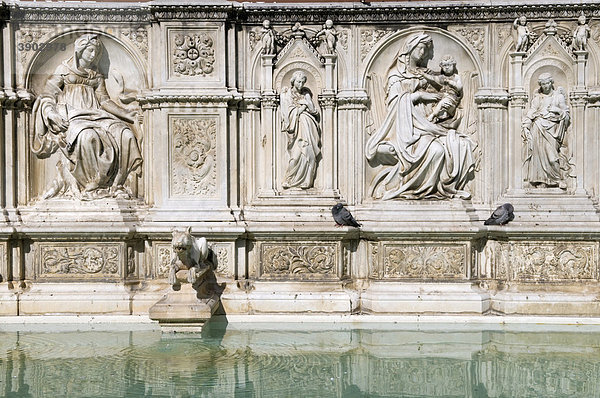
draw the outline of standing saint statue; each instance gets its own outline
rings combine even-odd
[[[527,146],[527,155],[524,163],[525,173],[525,181],[529,182],[532,186],[541,188],[552,187],[567,188],[565,178],[569,167],[568,160],[561,150],[566,132],[570,122],[570,113],[566,100],[566,96],[562,88],[554,89],[554,82],[552,76],[548,73],[542,73],[538,79],[539,88],[532,99],[531,105],[522,123],[523,137]]]
[[[37,99],[33,108],[35,120],[31,149],[38,158],[44,159],[59,151],[63,155],[58,165],[58,175],[44,194],[43,199],[50,198],[67,192],[83,201],[105,197],[122,197],[129,198],[130,194],[124,185],[129,174],[139,169],[142,161],[139,147],[131,126],[135,118],[135,113],[127,111],[111,100],[105,86],[105,76],[97,69],[97,64],[104,47],[96,34],[84,34],[75,41],[73,56],[62,62],[48,79],[43,92]]]
[[[381,125],[368,139],[366,147],[366,155],[371,165],[380,165],[384,166],[371,183],[370,193],[373,197],[385,200],[398,199],[448,199],[453,198],[468,199],[471,195],[465,190],[465,186],[473,177],[476,165],[474,155],[475,144],[465,135],[457,131],[461,118],[460,112],[446,112],[443,118],[435,114],[439,102],[444,100],[443,85],[433,84],[427,64],[433,57],[433,42],[431,37],[424,33],[418,33],[409,37],[388,70],[386,96],[387,112]],[[456,108],[460,103],[461,97],[456,96]],[[452,64],[452,74],[456,70]]]
[[[282,130],[287,136],[287,150],[289,154],[289,160],[282,187],[286,189],[291,188],[309,189],[313,187],[317,164],[320,153],[320,138],[319,113],[313,101],[311,92],[305,85],[307,78],[303,71],[295,71],[290,80],[291,87],[283,89],[280,96],[280,112],[282,123]]]

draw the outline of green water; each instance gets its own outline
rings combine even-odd
[[[453,325],[333,325],[273,324],[227,325],[215,323],[199,336],[164,335],[152,325],[136,326],[135,330],[103,326],[83,327],[46,325],[33,327],[0,325],[0,396],[11,397],[600,397],[600,327],[552,326],[524,326],[516,327]]]

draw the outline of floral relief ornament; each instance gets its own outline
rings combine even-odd
[[[192,35],[176,34],[174,38],[175,49],[173,53],[174,57],[173,60],[175,73],[188,76],[204,76],[213,72],[215,59],[213,46],[215,41],[206,33],[201,33]]]

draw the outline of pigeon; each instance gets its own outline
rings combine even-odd
[[[357,228],[361,226],[354,218],[348,210],[340,203],[339,203],[332,207],[332,214],[335,221],[338,226],[342,226],[346,225],[349,226],[358,227]]]
[[[513,220],[515,215],[513,214],[514,208],[510,203],[506,203],[496,208],[496,209],[492,214],[484,223],[484,225],[504,225]]]

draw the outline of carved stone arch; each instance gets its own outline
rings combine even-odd
[[[568,96],[569,88],[576,85],[576,73],[574,65],[563,59],[557,58],[550,57],[546,58],[539,58],[524,68],[523,80],[525,90],[528,94],[530,99],[533,98],[533,94],[538,88],[538,77],[543,73],[549,73],[553,76],[555,88],[562,87],[566,90]]]
[[[322,68],[317,68],[313,65],[303,60],[298,60],[296,59],[286,64],[277,71],[274,78],[274,90],[278,93],[280,93],[282,88],[289,85],[290,79],[293,73],[299,70],[306,72],[307,78],[306,86],[313,92],[313,95],[317,95],[322,92],[324,85],[324,77]]]
[[[588,60],[586,66],[587,71],[586,72],[587,76],[586,77],[587,87],[600,87],[600,76],[598,76],[600,69],[600,45],[595,41],[590,39],[587,43],[588,49]]]
[[[447,53],[455,56],[459,72],[461,72],[461,64],[464,65],[470,62],[475,69],[474,72],[477,73],[479,86],[483,85],[482,74],[483,68],[478,55],[474,53],[471,46],[467,45],[454,34],[442,29],[433,27],[418,26],[394,32],[385,39],[376,44],[367,57],[364,62],[364,69],[361,74],[360,78],[361,86],[366,87],[368,76],[377,66],[379,62],[384,61],[388,66],[391,65],[395,56],[401,48],[406,38],[411,35],[420,32],[431,34],[434,41],[434,57],[430,62],[430,66],[437,65],[442,57]],[[468,62],[461,61],[461,58],[451,51],[442,52],[439,48],[436,49],[436,37],[445,39],[454,44],[468,56]]]
[[[107,87],[111,92],[110,75],[111,71],[121,65],[129,72],[122,76],[124,80],[128,84],[127,89],[145,89],[149,87],[147,64],[137,49],[128,43],[104,32],[94,29],[75,29],[66,31],[52,37],[47,43],[63,42],[67,45],[64,51],[46,52],[38,51],[32,58],[26,69],[25,80],[25,88],[38,94],[45,83],[46,79],[63,60],[67,59],[73,55],[74,43],[77,38],[84,34],[97,34],[102,42],[105,49],[103,57],[109,56],[109,62],[107,73]],[[131,60],[135,67],[131,69]]]
[[[260,87],[261,85],[261,59],[262,51],[254,51],[252,55],[249,71],[249,75],[250,79],[247,83],[247,90],[254,90],[258,91],[265,88]]]

